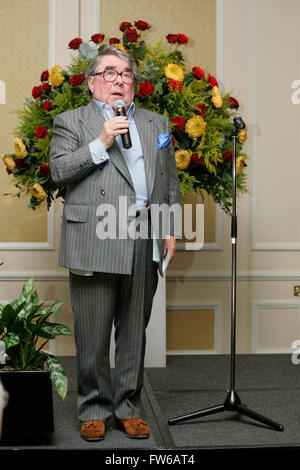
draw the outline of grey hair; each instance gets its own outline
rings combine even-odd
[[[87,78],[96,74],[99,65],[103,57],[107,55],[113,55],[117,56],[121,59],[127,61],[133,73],[135,78],[135,82],[138,82],[140,79],[140,75],[135,61],[131,54],[123,51],[117,47],[111,45],[107,45],[102,48],[99,53],[89,64],[87,71]]]

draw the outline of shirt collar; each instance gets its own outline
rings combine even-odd
[[[103,111],[108,109],[112,111],[114,113],[112,106],[110,105],[93,98],[97,106],[100,110],[102,113]],[[135,110],[135,105],[133,101],[132,102],[129,107],[127,114],[127,117],[128,119],[133,118]]]

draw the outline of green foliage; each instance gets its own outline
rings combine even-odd
[[[56,314],[60,308],[63,302],[58,302],[50,306],[43,306],[43,303],[39,303],[39,298],[37,293],[34,288],[34,279],[30,278],[23,287],[20,296],[9,304],[5,305],[0,305],[0,339],[4,342],[8,359],[7,364],[16,370],[22,370],[43,369],[46,362],[48,367],[51,379],[59,395],[64,399],[67,392],[68,384],[66,375],[61,365],[57,359],[43,349],[50,339],[54,339],[58,335],[63,335],[67,336],[72,334],[68,327],[61,324],[50,322],[49,317]],[[41,345],[36,344],[42,338]]]
[[[197,66],[189,70],[185,63],[183,52],[185,45],[178,40],[163,43],[162,39],[155,45],[148,44],[142,37],[143,28],[138,26],[139,37],[133,40],[127,37],[128,27],[120,28],[122,32],[122,43],[116,46],[132,54],[139,68],[141,80],[137,87],[135,99],[135,107],[142,107],[166,116],[171,121],[171,130],[175,152],[184,150],[188,152],[190,159],[184,169],[177,161],[180,188],[182,196],[191,191],[206,191],[226,212],[230,212],[232,192],[231,186],[232,176],[232,164],[225,155],[232,150],[232,140],[233,118],[239,103],[227,93],[220,93],[217,80],[208,73]],[[17,166],[8,170],[12,177],[12,184],[19,190],[18,195],[23,191],[31,197],[29,207],[34,209],[46,198],[48,209],[55,197],[64,197],[65,188],[56,188],[46,167],[49,171],[49,145],[52,134],[53,120],[57,114],[86,105],[91,100],[85,80],[75,85],[72,80],[73,76],[86,74],[90,60],[97,55],[106,44],[102,40],[98,43],[91,45],[82,42],[69,67],[61,71],[62,82],[58,82],[51,78],[51,69],[48,83],[44,81],[39,85],[41,92],[32,99],[26,99],[23,108],[18,111],[19,124],[15,134],[23,140],[28,154],[21,162],[15,153],[11,155]],[[197,116],[201,116],[205,123],[205,131],[197,137],[191,137],[186,129],[187,122]],[[247,192],[247,176],[243,173],[237,176],[237,194]],[[171,63],[182,71],[176,83],[172,83],[166,69]],[[242,139],[240,135],[236,141],[237,155],[247,159],[243,146],[246,136]],[[36,137],[36,128],[41,125],[48,131],[41,139]],[[39,198],[32,189],[33,184],[38,184],[42,194]],[[175,121],[179,116],[183,121],[183,126],[178,126]],[[219,105],[214,100],[215,96],[219,95]],[[142,89],[146,83],[148,91]],[[196,154],[197,158],[192,158]]]

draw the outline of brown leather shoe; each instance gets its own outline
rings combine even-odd
[[[83,439],[91,441],[99,441],[104,439],[105,435],[105,423],[104,421],[99,419],[94,419],[96,420],[89,420],[82,423],[80,432]]]
[[[138,417],[133,418],[120,420],[116,419],[116,427],[119,429],[123,430],[126,434],[127,437],[132,438],[148,438],[150,433],[150,430],[146,422],[144,421],[139,417]]]

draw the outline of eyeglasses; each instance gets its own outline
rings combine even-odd
[[[93,74],[93,76],[103,75],[103,79],[106,81],[111,82],[115,81],[118,76],[119,75],[120,75],[124,83],[130,84],[134,83],[135,79],[134,73],[131,71],[125,71],[118,73],[116,70],[110,69],[97,73]]]

